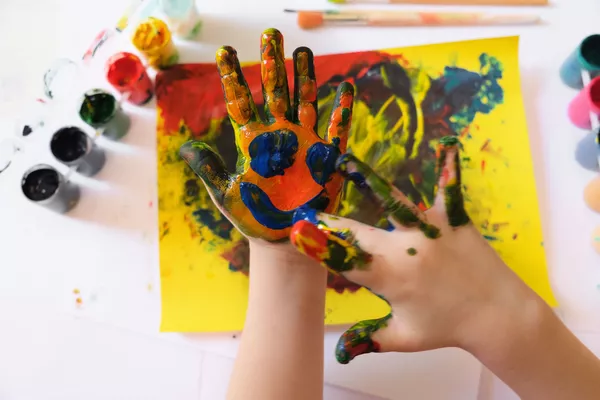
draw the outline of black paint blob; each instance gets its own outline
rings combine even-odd
[[[22,136],[27,136],[33,132],[33,130],[29,125],[25,125],[23,128],[22,132]]]
[[[88,149],[88,137],[83,131],[76,127],[67,127],[59,130],[53,135],[50,146],[53,155],[59,160],[63,162],[71,162],[76,160],[85,155]]]
[[[59,186],[59,176],[56,170],[49,168],[42,168],[33,171],[26,176],[24,178],[22,182],[22,190],[26,197],[33,201],[42,201],[51,198],[57,190]]]

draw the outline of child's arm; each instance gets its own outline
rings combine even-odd
[[[321,399],[323,390],[323,349],[326,270],[314,262],[292,250],[291,245],[265,245],[251,242],[250,254],[251,276],[248,309],[240,346],[229,388],[228,400],[266,399],[307,400]]]

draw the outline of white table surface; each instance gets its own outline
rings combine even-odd
[[[81,203],[67,216],[58,216],[24,200],[19,187],[21,174],[37,161],[58,165],[49,154],[47,143],[53,129],[65,123],[81,124],[74,113],[65,113],[55,108],[46,128],[25,139],[24,150],[0,177],[0,399],[223,399],[240,335],[183,335],[158,333],[160,311],[157,232],[155,135],[154,108],[125,106],[133,119],[132,131],[119,143],[100,142],[109,155],[106,166],[94,179],[75,178],[84,188]],[[201,43],[182,45],[184,62],[212,61],[216,48],[225,43],[236,47],[243,62],[258,59],[258,36],[265,27],[275,26],[284,32],[288,55],[296,46],[307,45],[319,54],[519,34],[521,38],[521,74],[552,285],[560,304],[559,311],[570,328],[600,355],[600,258],[590,246],[590,233],[600,222],[600,216],[586,209],[581,191],[594,174],[581,168],[574,160],[575,146],[585,133],[571,126],[566,117],[566,105],[576,93],[560,84],[558,66],[584,36],[594,32],[600,12],[600,3],[593,0],[556,0],[548,8],[509,10],[539,12],[546,24],[537,27],[362,29],[333,29],[305,32],[298,29],[292,17],[278,12],[285,7],[325,8],[325,1],[225,0],[214,2],[199,0],[200,9],[206,14]],[[59,56],[79,57],[99,30],[113,25],[124,7],[123,1],[31,0],[0,0],[0,138],[7,136],[15,117],[41,92],[43,71]],[[419,355],[387,355],[358,358],[349,368],[335,364],[331,350],[340,330],[327,333],[326,382],[386,398],[421,399],[513,399],[514,395],[466,354],[453,348]],[[329,385],[325,389],[325,399],[370,399],[374,398]],[[90,74],[85,86],[106,86],[99,74]],[[83,305],[76,305],[74,288],[80,289]]]

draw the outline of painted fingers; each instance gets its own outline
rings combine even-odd
[[[306,47],[301,47],[296,49],[293,56],[294,68],[294,104],[295,122],[302,126],[315,132],[318,132],[317,95],[317,85],[314,67],[314,59],[312,51]]]
[[[294,224],[290,237],[292,245],[296,247],[298,251],[317,261],[326,268],[335,273],[342,273],[354,270],[367,270],[372,260],[372,255],[361,249],[355,240],[351,231],[346,229],[342,230],[331,229],[323,225],[319,226],[307,221],[303,220]]]
[[[272,28],[264,31],[261,36],[261,69],[263,88],[263,94],[265,102],[265,113],[269,122],[273,122],[277,119],[290,119],[290,100],[285,62],[283,35],[276,29]]]
[[[205,142],[191,141],[182,145],[180,149],[180,155],[192,169],[203,181],[217,205],[222,205],[226,191],[228,190],[232,182],[232,177],[227,170],[221,157],[209,146]]]
[[[331,116],[325,139],[326,140],[339,147],[342,153],[346,151],[348,136],[350,132],[352,116],[354,95],[354,86],[348,82],[343,82],[339,85],[334,103]]]
[[[377,338],[387,329],[391,319],[394,318],[389,314],[382,318],[362,321],[356,324],[346,331],[340,338],[336,346],[335,354],[338,362],[342,364],[348,364],[351,360],[360,355],[369,353],[382,351],[382,343]]]
[[[440,236],[440,230],[435,226],[428,223],[426,217],[422,211],[415,205],[400,191],[388,182],[379,176],[366,164],[361,161],[351,154],[345,154],[338,158],[337,165],[338,171],[347,179],[353,182],[360,191],[380,206],[394,227],[405,227],[409,228],[418,227],[428,238],[436,238]]]
[[[438,162],[437,166],[438,174],[438,190],[436,204],[443,202],[449,225],[453,227],[459,227],[467,224],[471,221],[464,207],[464,199],[462,191],[459,151],[459,142],[457,138],[453,136],[448,136],[441,139],[437,150]]]
[[[313,213],[293,226],[290,236],[291,243],[300,252],[315,260],[332,272],[341,274],[356,283],[369,288],[376,288],[382,285],[381,279],[389,275],[384,273],[382,264],[369,253],[363,249],[350,229],[331,229],[324,222],[325,215]],[[393,321],[391,314],[383,318],[359,322],[344,333],[340,338],[336,347],[336,358],[341,364],[346,364],[359,355],[372,352],[389,351],[393,347],[385,345],[394,337],[387,329],[388,323]],[[359,234],[362,242],[369,248],[374,248],[374,244],[379,240],[378,231],[354,221],[342,220],[336,221],[336,225],[352,225],[354,230]],[[315,223],[317,217],[321,219]]]
[[[250,91],[242,73],[236,50],[229,46],[224,46],[219,49],[216,54],[216,60],[228,113],[234,126],[241,127],[249,123],[258,119],[257,110]]]

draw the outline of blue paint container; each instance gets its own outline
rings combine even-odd
[[[584,85],[581,75],[583,71],[588,71],[592,78],[600,75],[600,34],[596,34],[586,37],[570,55],[566,60],[561,67],[560,72],[561,79],[566,85],[575,89],[582,89]]]

